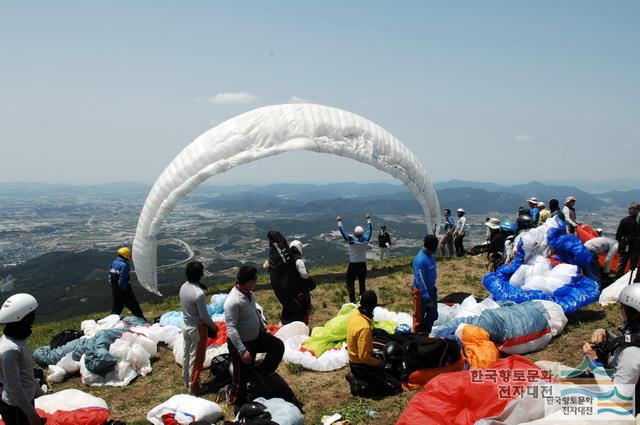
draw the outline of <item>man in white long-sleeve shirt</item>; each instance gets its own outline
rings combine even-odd
[[[606,254],[606,257],[603,269],[604,274],[610,274],[611,263],[613,258],[618,251],[619,246],[617,241],[613,239],[604,236],[600,236],[595,238],[591,239],[584,243],[584,246],[591,252],[594,257],[604,254]]]
[[[233,367],[233,381],[229,401],[237,408],[246,402],[247,392],[247,384],[254,372],[255,357],[257,353],[266,353],[265,358],[261,364],[255,368],[255,372],[267,377],[276,371],[284,353],[284,342],[266,332],[265,325],[261,315],[256,306],[256,299],[253,292],[257,283],[257,268],[249,266],[241,266],[237,275],[237,282],[230,292],[224,304],[225,320],[227,327],[227,341]]]
[[[454,244],[457,258],[465,255],[465,251],[464,249],[463,242],[466,232],[466,221],[465,212],[463,208],[458,208],[457,213],[458,219],[456,223],[453,235],[454,239]]]
[[[205,358],[209,329],[213,335],[217,332],[218,328],[209,315],[206,306],[205,293],[206,287],[199,282],[204,273],[204,265],[198,261],[187,263],[186,270],[187,281],[182,285],[179,295],[185,326],[183,333],[184,348],[183,355],[183,381],[191,394],[196,395],[200,394],[200,376]]]
[[[28,294],[16,294],[7,299],[0,310],[0,324],[5,324],[4,334],[0,339],[0,381],[2,385],[2,393],[0,401],[0,414],[6,425],[43,425],[46,421],[37,414],[34,405],[34,399],[42,394],[42,390],[37,384],[34,377],[31,352],[26,341],[31,332],[31,328],[35,318],[35,309],[39,306],[34,297]]]

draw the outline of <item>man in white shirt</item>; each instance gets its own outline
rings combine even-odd
[[[458,219],[456,223],[453,235],[454,237],[454,244],[456,252],[456,256],[459,257],[464,256],[465,254],[463,243],[466,231],[466,221],[465,212],[463,208],[458,208],[457,213]]]

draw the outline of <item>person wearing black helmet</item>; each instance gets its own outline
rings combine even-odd
[[[345,376],[350,385],[352,396],[388,396],[397,394],[402,391],[400,382],[384,369],[384,361],[373,356],[373,342],[372,327],[373,311],[377,304],[377,296],[374,291],[368,290],[362,294],[359,309],[350,316],[347,325],[347,348],[351,372]]]
[[[606,329],[598,329],[594,331],[589,342],[583,344],[583,352],[595,362],[595,366],[606,367],[615,370],[613,383],[621,394],[629,396],[635,393],[636,412],[640,412],[640,394],[639,390],[640,372],[640,284],[634,283],[624,288],[617,299],[621,307],[623,322],[623,337],[618,337]]]
[[[456,252],[456,256],[460,257],[465,255],[465,251],[464,249],[463,242],[466,232],[466,224],[467,220],[465,216],[465,212],[463,208],[458,208],[456,212],[457,212],[458,219],[456,223],[453,235],[454,239],[454,244]]]
[[[27,339],[31,334],[38,304],[35,298],[29,294],[22,293],[13,295],[6,300],[0,310],[0,324],[5,324],[3,335],[0,339],[0,380],[1,384],[0,413],[5,425],[42,425],[47,421],[39,416],[34,407],[34,398],[44,394],[34,378],[31,352],[28,346]]]
[[[412,295],[413,299],[413,329],[415,333],[420,333],[429,334],[434,322],[438,319],[436,281],[437,273],[435,255],[438,245],[438,240],[435,235],[426,235],[423,242],[423,246],[414,258],[412,265],[414,274],[413,281]]]

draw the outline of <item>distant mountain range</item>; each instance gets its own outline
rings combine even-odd
[[[293,213],[332,213],[336,211],[375,211],[379,214],[412,214],[422,212],[418,204],[402,185],[390,183],[347,183],[313,184],[280,183],[263,186],[240,185],[228,186],[201,185],[187,198],[186,202],[195,202],[201,206],[224,211],[240,211],[244,212],[277,211]],[[493,183],[458,180],[434,183],[442,208],[463,208],[471,213],[498,212],[510,212],[525,204],[529,197],[534,196],[546,203],[554,197],[563,203],[566,196],[572,195],[577,198],[576,209],[588,211],[597,210],[608,207],[626,208],[631,201],[640,201],[640,189],[596,193],[585,191],[571,185],[554,185],[536,181],[508,186]],[[126,196],[130,200],[136,199],[141,203],[148,193],[149,185],[134,183],[115,183],[93,186],[28,183],[0,183],[0,195],[35,195],[54,192],[71,196],[88,193],[122,197]],[[621,184],[630,185],[635,180],[620,180]]]
[[[341,214],[361,213],[365,211],[378,214],[419,214],[422,210],[410,193],[400,185],[385,183],[368,184],[343,183],[330,185],[284,184],[272,185],[236,192],[216,193],[212,186],[206,190],[215,196],[202,192],[190,196],[189,202],[193,202],[202,207],[225,211],[259,212],[266,211],[288,213],[330,213],[340,211]],[[609,207],[624,208],[631,202],[640,199],[640,190],[607,192],[596,194],[586,192],[571,186],[562,186],[550,185],[535,181],[511,186],[503,186],[496,184],[452,180],[435,184],[441,207],[453,209],[462,208],[471,214],[490,212],[514,212],[520,205],[525,205],[528,198],[534,196],[548,204],[549,199],[557,198],[562,206],[567,196],[571,195],[577,198],[577,209],[587,211],[594,211]]]

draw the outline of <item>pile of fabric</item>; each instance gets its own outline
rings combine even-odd
[[[324,372],[339,369],[348,364],[348,356],[346,348],[347,324],[349,318],[356,310],[356,304],[344,304],[336,316],[328,321],[323,326],[315,327],[312,331],[310,336],[300,333],[283,340],[285,344],[285,352],[283,360],[288,363],[300,365],[306,369]],[[375,307],[373,320],[374,328],[382,329],[393,334],[398,328],[411,330],[412,317],[406,313],[396,313],[380,307]]]
[[[109,417],[109,410],[106,402],[102,399],[91,395],[76,389],[68,389],[55,393],[42,396],[35,399],[35,407],[40,417],[46,419],[46,425],[102,425],[106,423]],[[0,425],[4,425],[4,423],[0,418]]]
[[[145,324],[143,320],[135,317],[127,317],[122,320],[116,315],[110,315],[98,321],[89,320],[82,322],[81,327],[84,335],[77,339],[72,340],[59,347],[44,346],[33,351],[33,358],[40,365],[49,369],[47,379],[54,383],[63,381],[68,376],[80,372],[83,384],[93,386],[126,386],[138,375],[144,376],[151,372],[151,359],[157,352],[157,344],[161,342],[171,345],[180,333],[179,328],[157,324],[151,325]]]
[[[489,367],[499,359],[500,351],[509,354],[524,354],[539,350],[548,345],[552,338],[558,335],[562,332],[568,321],[561,307],[550,301],[539,300],[519,304],[507,303],[497,308],[484,310],[479,316],[471,316],[452,320],[433,329],[434,336],[458,340],[464,349],[467,360],[472,368],[478,368]]]
[[[584,275],[592,268],[592,257],[579,238],[565,232],[565,224],[557,217],[546,221],[544,225],[529,230],[519,234],[516,240],[516,255],[512,262],[502,266],[496,271],[484,276],[483,283],[495,301],[512,301],[518,303],[535,300],[546,300],[556,302],[568,314],[596,301],[599,295],[599,284],[594,280]],[[552,257],[548,257],[550,252],[554,253]]]

